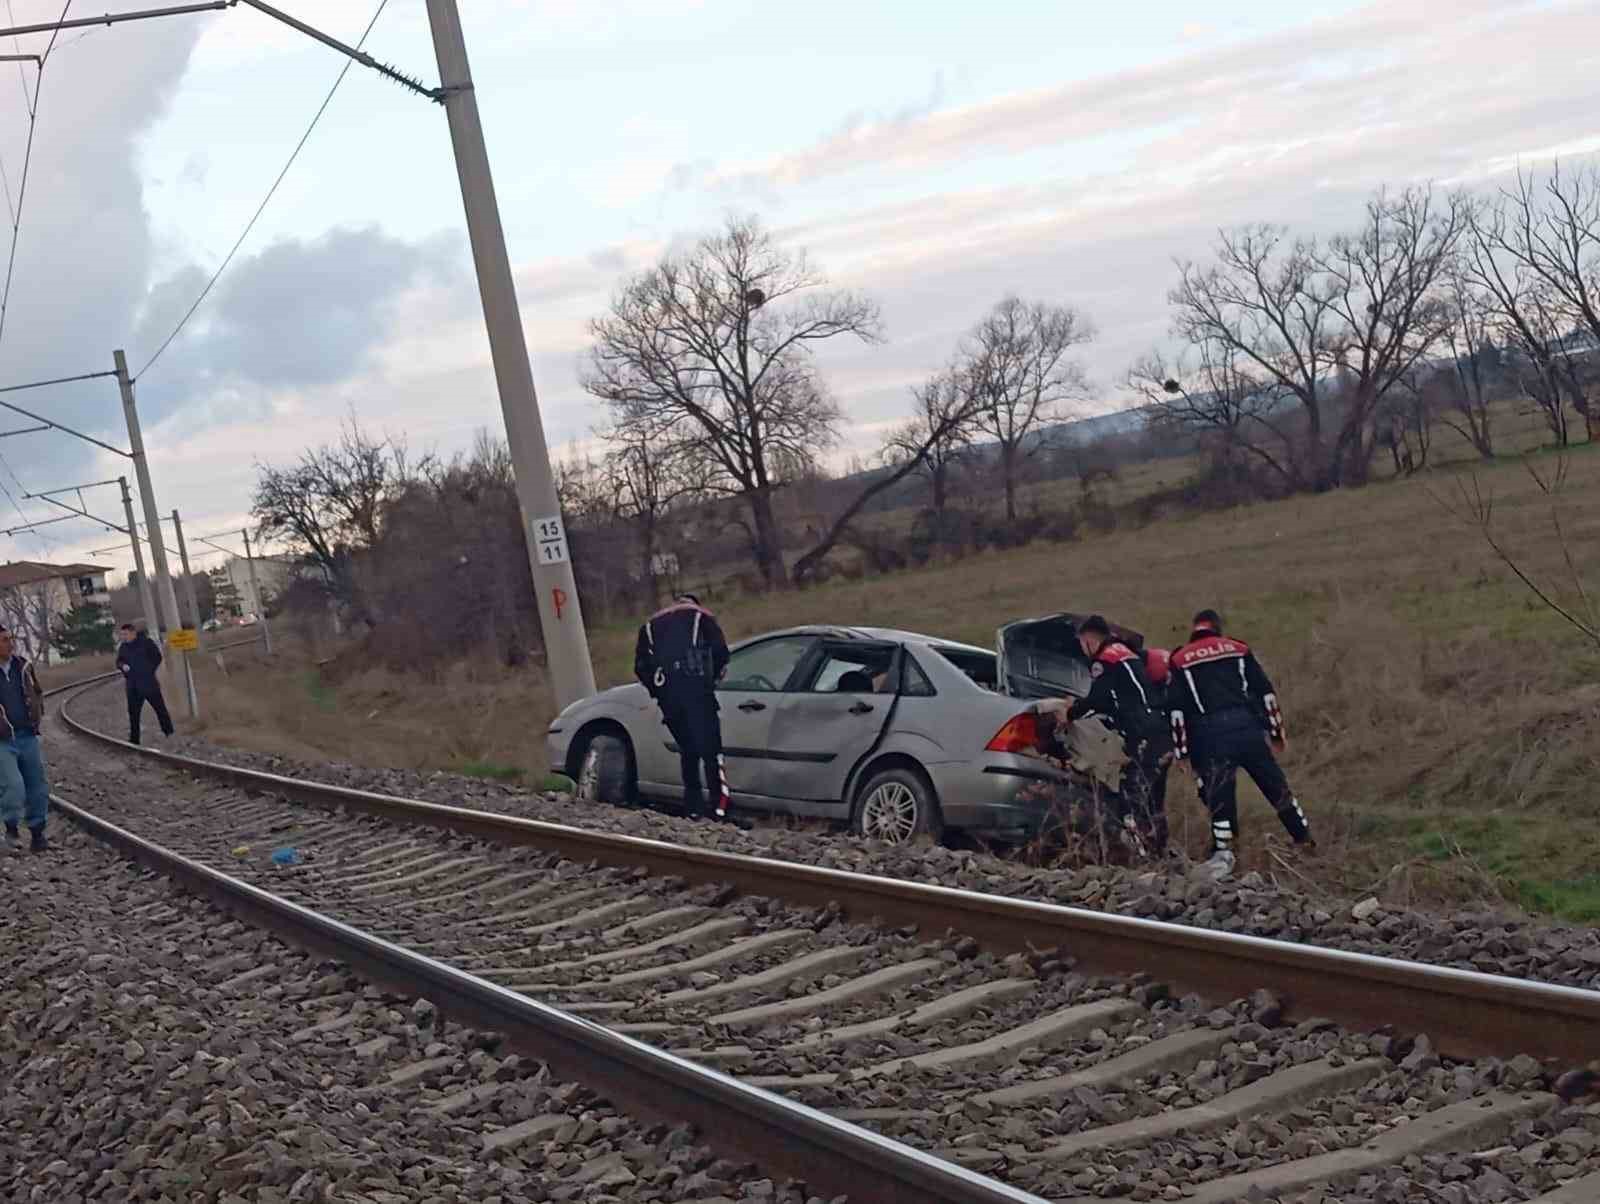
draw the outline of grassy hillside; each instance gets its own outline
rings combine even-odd
[[[1283,697],[1293,740],[1286,765],[1324,846],[1317,863],[1288,868],[1263,841],[1282,842],[1276,821],[1249,788],[1243,793],[1247,859],[1257,868],[1282,874],[1305,873],[1340,894],[1374,890],[1397,900],[1455,899],[1496,893],[1536,910],[1600,920],[1600,659],[1496,560],[1479,533],[1440,506],[1453,490],[1448,471],[1356,490],[1156,522],[1140,529],[978,556],[951,564],[788,593],[717,601],[731,638],[810,620],[902,626],[989,646],[1001,621],[1068,608],[1096,608],[1164,643],[1179,638],[1193,609],[1215,605],[1258,648]],[[206,675],[209,735],[221,741],[313,759],[322,755],[394,767],[542,776],[540,737],[552,707],[540,683],[487,666],[457,665],[431,686],[346,664],[331,675],[286,655],[267,668]],[[1559,584],[1570,579],[1546,501],[1520,462],[1471,470],[1495,499],[1495,530],[1533,576]],[[1568,549],[1600,589],[1600,454],[1582,447],[1571,454],[1565,514]],[[634,627],[629,622],[591,632],[598,676],[609,685],[629,678]],[[1196,848],[1205,838],[1191,783],[1175,778],[1168,805]],[[1179,468],[1163,464],[1150,472],[1173,479]]]

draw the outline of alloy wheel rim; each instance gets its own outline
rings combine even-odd
[[[888,782],[876,788],[868,797],[863,806],[863,828],[867,836],[896,844],[908,842],[916,832],[918,816],[918,801],[913,791],[902,782]]]

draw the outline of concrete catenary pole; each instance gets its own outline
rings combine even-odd
[[[190,621],[188,625],[196,634],[197,640],[201,624],[201,618],[197,595],[186,547],[179,512],[175,509],[172,513],[176,543],[179,553],[185,587],[186,600],[190,610]],[[190,715],[195,718],[199,718],[200,708],[192,660],[186,651],[183,658],[185,683]]]
[[[159,512],[154,494],[135,401],[133,384],[129,376],[124,352],[120,348],[114,352],[114,362],[121,394],[140,500],[144,511],[146,532],[150,547],[155,577],[156,602],[160,612],[158,617],[163,631],[178,629],[181,625],[178,606],[168,564]]]
[[[190,624],[197,631],[201,628],[202,620],[194,579],[189,560],[179,512],[174,509],[172,516],[175,533],[175,541],[178,548],[185,586],[185,596],[190,612]]]
[[[145,567],[138,524],[136,520],[130,491],[126,478],[118,478],[131,542],[137,578],[141,608],[144,612],[146,629],[158,622],[150,579]]]
[[[121,394],[138,490],[146,521],[145,526],[155,578],[154,591],[161,637],[158,642],[165,644],[165,633],[180,629],[181,625],[176,597],[169,569],[159,513],[153,490],[136,407],[133,384],[129,375],[124,351],[118,348],[114,353],[114,364]],[[188,677],[188,652],[180,652],[184,679]],[[168,654],[163,663],[163,671],[167,668],[172,658]]]
[[[272,638],[260,589],[248,530],[241,530],[244,543],[251,589],[253,610],[262,629],[264,649],[269,656],[273,654]]]
[[[534,384],[521,318],[477,105],[456,0],[427,0],[426,6],[431,27],[494,368],[511,455],[552,687],[559,707],[595,693],[594,674]]]

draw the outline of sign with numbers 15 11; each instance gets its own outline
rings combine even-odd
[[[561,519],[559,515],[535,519],[533,524],[538,562],[542,564],[554,564],[563,563],[568,560],[568,553],[564,530]]]

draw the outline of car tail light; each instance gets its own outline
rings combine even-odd
[[[986,746],[986,751],[1019,754],[1039,754],[1041,741],[1036,714],[1030,711],[1013,716],[996,734]]]

